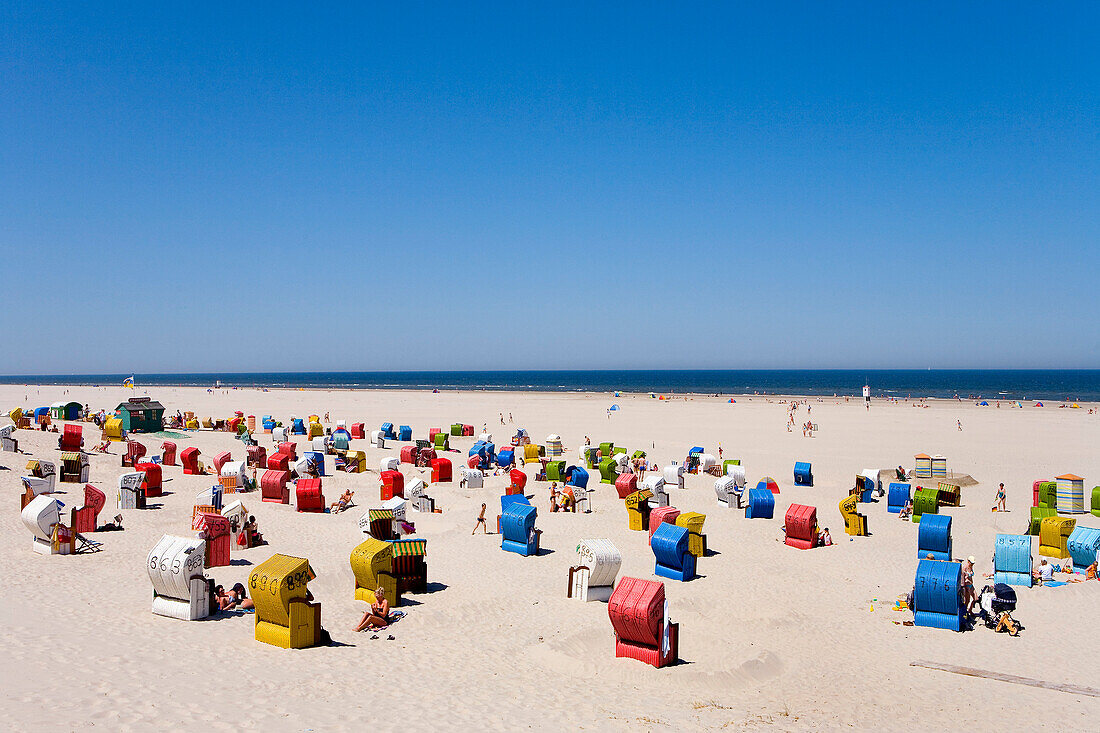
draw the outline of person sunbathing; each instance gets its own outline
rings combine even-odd
[[[369,628],[382,629],[387,628],[390,622],[390,608],[388,600],[385,597],[385,592],[382,587],[378,587],[375,591],[375,602],[371,604],[370,608],[363,616],[361,620],[354,629],[355,632],[360,632]]]
[[[913,504],[911,500],[907,500],[905,505],[899,513],[899,518],[903,520],[908,519],[911,517],[913,509]]]
[[[350,490],[345,490],[338,501],[331,504],[329,512],[334,514],[344,511],[352,502],[352,497],[355,493]]]
[[[219,610],[224,611],[232,609],[235,604],[235,600],[227,593],[222,585],[216,585],[214,591]]]
[[[233,607],[247,611],[255,608],[253,601],[247,597],[245,586],[238,582],[227,592],[227,596],[233,601]]]

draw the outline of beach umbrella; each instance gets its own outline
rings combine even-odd
[[[618,404],[614,404],[608,409],[611,411],[615,411],[620,410],[620,406]]]
[[[1038,407],[1042,407],[1044,406],[1042,402],[1038,402],[1033,406]]]
[[[988,406],[989,403],[988,402],[983,400],[977,404],[980,406]]]

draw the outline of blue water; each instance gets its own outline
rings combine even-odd
[[[863,385],[869,384],[874,396],[904,397],[977,398],[1012,400],[1063,400],[1100,401],[1100,370],[627,370],[569,371],[453,371],[154,374],[134,374],[137,386],[177,385],[211,387],[219,380],[223,386],[288,388],[303,387],[369,389],[509,390],[609,392],[613,391],[669,393],[839,395],[861,395]],[[119,385],[128,374],[88,375],[0,376],[0,384],[74,384]]]

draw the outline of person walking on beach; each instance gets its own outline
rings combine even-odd
[[[485,515],[486,511],[486,504],[482,502],[481,508],[471,535],[475,534],[478,527],[482,528],[484,534],[488,534]]]
[[[504,420],[503,413],[499,413],[500,420],[500,424],[503,425],[505,424]]]
[[[963,430],[960,419],[957,419],[957,427],[958,431],[962,431]]]
[[[1002,512],[1006,512],[1007,510],[1005,505],[1006,499],[1006,494],[1004,484],[1000,483],[997,491],[995,511]]]

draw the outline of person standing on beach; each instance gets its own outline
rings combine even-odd
[[[996,504],[995,511],[1002,512],[1006,512],[1007,510],[1005,505],[1006,499],[1006,494],[1004,484],[1000,482],[996,497]]]
[[[486,504],[482,502],[480,512],[476,521],[475,526],[471,534],[472,535],[476,533],[476,529],[480,526],[483,530],[483,534],[488,534],[485,515],[486,509]]]

